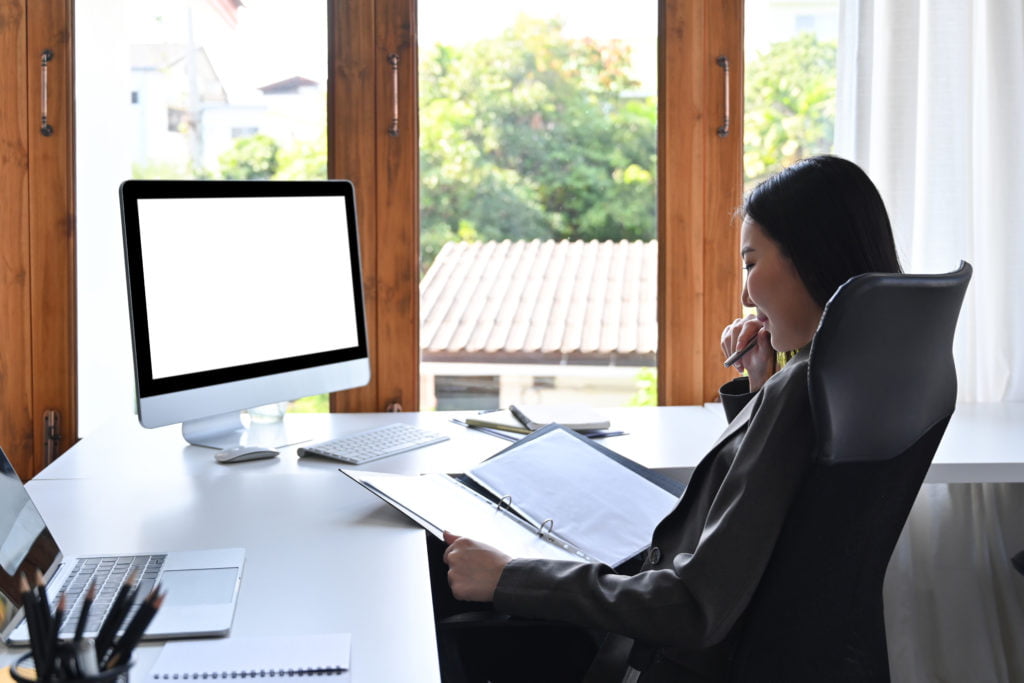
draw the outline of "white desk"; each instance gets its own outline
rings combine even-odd
[[[28,483],[30,492],[61,544],[72,552],[139,551],[238,545],[247,548],[247,561],[233,633],[240,635],[266,635],[279,628],[292,633],[340,631],[353,633],[353,680],[368,683],[380,681],[427,682],[439,680],[425,554],[424,534],[399,514],[336,472],[338,464],[327,460],[297,458],[294,445],[283,449],[280,458],[224,466],[213,462],[213,450],[186,445],[177,426],[145,431],[132,416],[124,416],[85,439]],[[1024,404],[962,405],[955,414],[927,478],[931,482],[1024,482]],[[607,447],[686,482],[698,461],[726,425],[720,405],[690,407],[608,409],[613,425],[629,434],[604,440]],[[451,441],[378,461],[367,467],[393,472],[463,471],[511,443],[449,422],[449,418],[467,413],[403,413],[397,414],[293,415],[288,421],[315,439],[397,421],[410,422],[450,434]],[[158,645],[145,645],[139,652],[132,679],[141,681],[156,656]],[[0,649],[0,664],[13,656]]]
[[[926,477],[925,483],[1024,483],[1024,402],[960,404],[952,418]]]
[[[210,449],[186,445],[177,426],[148,430],[142,429],[133,416],[125,416],[108,424],[42,471],[35,479],[149,478],[155,475],[193,477],[248,476],[267,473],[313,473],[336,470],[339,464],[320,459],[295,458],[296,446],[284,448],[276,460],[245,463],[245,467],[214,465]],[[971,483],[1024,482],[1024,403],[963,404],[957,408],[926,478],[926,483]],[[628,434],[603,440],[606,446],[646,466],[662,471],[684,482],[727,424],[720,404],[700,406],[605,409],[615,429],[624,429]],[[432,413],[311,414],[287,416],[295,431],[318,441],[337,434],[401,421],[416,424],[451,435],[452,440],[363,466],[378,471],[406,473],[465,471],[486,457],[508,446],[510,442],[450,423],[450,418],[467,416],[466,412]]]
[[[256,462],[253,467],[209,469],[208,476],[143,478],[39,479],[28,483],[29,492],[61,545],[69,552],[139,552],[227,546],[243,546],[247,553],[232,635],[257,635],[343,632],[352,633],[352,680],[358,683],[397,681],[436,683],[439,677],[424,535],[397,512],[383,506],[340,474],[325,472],[313,477],[298,473],[260,474]],[[160,644],[145,644],[137,650],[131,680],[142,681],[155,661]],[[7,664],[14,654],[0,651],[0,663]],[[166,458],[168,454],[150,453],[151,459]]]
[[[104,477],[149,478],[155,475],[192,477],[247,476],[266,473],[317,473],[337,471],[339,463],[317,458],[297,458],[297,445],[281,448],[280,458],[244,463],[245,467],[216,465],[213,461],[214,450],[185,443],[177,426],[148,430],[141,428],[134,416],[125,416],[105,425],[37,475],[36,479],[84,479]],[[316,440],[394,422],[407,422],[450,435],[450,441],[380,460],[362,467],[379,471],[403,473],[440,472],[462,472],[512,443],[450,422],[451,418],[472,414],[465,412],[437,412],[429,413],[295,414],[286,416],[291,433]],[[662,470],[684,481],[726,425],[720,406],[690,406],[680,407],[607,409],[614,428],[627,430],[627,435],[603,440],[604,445],[647,466]]]

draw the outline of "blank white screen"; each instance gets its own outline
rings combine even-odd
[[[358,342],[345,198],[336,196],[266,197],[139,199],[138,209],[153,380],[357,346]]]

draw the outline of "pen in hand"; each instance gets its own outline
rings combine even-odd
[[[756,333],[752,340],[744,347],[736,351],[727,358],[724,362],[724,367],[730,367],[736,363],[741,358],[750,351],[756,347],[758,340],[758,336]]]

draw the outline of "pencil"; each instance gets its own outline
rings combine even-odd
[[[95,639],[97,657],[101,663],[108,654],[109,649],[122,623],[129,605],[127,600],[134,587],[137,574],[136,570],[131,570],[119,589]]]
[[[91,579],[79,615],[74,637],[75,643],[80,642],[84,634],[85,627],[89,614],[93,600],[95,599],[96,589],[95,579]]]
[[[56,665],[59,640],[59,634],[66,607],[66,595],[62,592],[59,596],[51,626],[51,632],[46,642],[47,650],[45,657],[47,663],[45,667],[45,675],[40,675],[40,681],[48,678],[53,669]]]
[[[166,593],[159,595],[159,586],[156,586],[139,608],[114,648],[112,653],[103,666],[105,670],[110,670],[122,662],[129,662],[131,654],[142,638],[146,629],[163,603]]]
[[[758,335],[755,335],[754,337],[746,346],[730,355],[724,362],[724,367],[730,367],[736,363],[741,357],[756,347],[758,340]]]
[[[22,594],[24,614],[29,634],[30,647],[33,657],[33,661],[37,663],[37,669],[44,658],[41,649],[44,637],[40,631],[41,625],[38,610],[38,596],[31,588],[27,577],[22,572],[19,582],[19,588]]]
[[[42,660],[37,660],[36,664],[40,679],[44,679],[48,676],[53,663],[53,656],[56,645],[55,641],[57,628],[54,623],[55,617],[50,611],[50,605],[43,573],[37,568],[35,572],[36,592],[38,600],[37,611],[41,625],[39,631],[40,641],[39,650]]]
[[[40,570],[36,568],[35,575],[36,587],[35,589],[38,596],[39,603],[42,608],[43,623],[48,629],[52,620],[50,612],[50,605],[46,589],[44,576]]]

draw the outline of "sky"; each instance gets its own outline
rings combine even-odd
[[[207,49],[233,99],[237,102],[244,92],[297,75],[323,82],[326,76],[327,34],[325,0],[246,0],[238,15],[238,27],[233,31],[206,9],[204,0],[193,0],[193,38]],[[655,76],[657,0],[641,0],[624,13],[620,0],[519,0],[499,3],[480,0],[418,0],[419,42],[422,49],[439,42],[456,46],[482,38],[496,37],[522,13],[538,18],[563,18],[566,32],[570,37],[619,38],[634,45],[634,64]],[[179,0],[132,0],[125,2],[128,27],[144,42],[186,42],[188,34],[187,8],[190,3]]]
[[[233,100],[238,101],[241,93],[294,76],[302,76],[323,82],[326,77],[327,26],[325,0],[244,0],[236,30],[230,31],[220,19],[199,16],[206,8],[206,0],[124,0],[133,34],[147,36],[147,42],[186,42],[187,26],[185,8],[193,4],[195,40],[207,47]],[[483,0],[418,0],[418,37],[422,52],[437,42],[458,46],[478,39],[496,37],[522,13],[537,18],[563,18],[566,34],[571,37],[591,37],[599,40],[622,39],[633,47],[634,77],[656,87],[657,0],[637,0],[624,6],[621,0],[510,0],[502,3]],[[787,29],[774,25],[769,0],[747,0],[748,25],[760,28],[746,33],[748,52],[758,50]],[[798,12],[838,11],[838,0],[815,0]],[[784,12],[779,18],[792,21]]]

